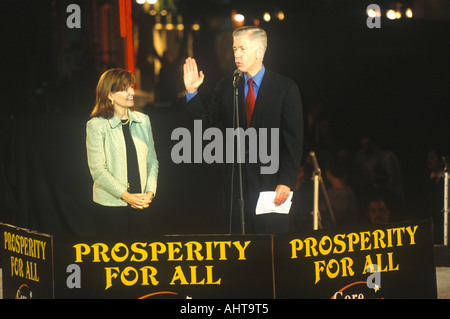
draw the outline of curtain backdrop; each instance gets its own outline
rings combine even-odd
[[[45,233],[60,236],[88,236],[95,235],[92,216],[94,206],[92,200],[92,180],[88,169],[85,142],[85,128],[87,117],[61,115],[25,116],[7,119],[2,140],[4,155],[0,184],[0,221]],[[157,153],[160,164],[160,169],[157,195],[148,211],[144,216],[143,233],[154,234],[223,233],[225,229],[222,205],[223,199],[221,167],[216,165],[186,164],[174,164],[170,157],[171,148],[178,142],[170,139],[172,130],[180,126],[190,128],[190,122],[184,113],[171,110],[158,110],[150,114]]]

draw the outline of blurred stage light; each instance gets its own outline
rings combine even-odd
[[[277,16],[278,20],[283,21],[285,18],[284,12],[283,11],[279,11],[277,14]]]
[[[265,13],[264,13],[263,17],[264,21],[269,22],[271,19],[271,15],[267,12]]]
[[[393,10],[388,10],[386,14],[387,18],[392,20],[396,19],[396,12]]]
[[[155,4],[159,1],[157,0],[148,0],[146,1],[150,4]]]
[[[366,11],[367,15],[372,18],[379,17],[381,16],[381,11],[376,10],[372,9],[370,9]]]
[[[234,17],[234,20],[237,22],[243,22],[245,19],[244,15],[240,14],[236,14]]]
[[[367,14],[368,16],[373,18],[377,16],[375,15],[377,15],[375,10],[373,9],[371,9],[367,11]]]
[[[194,23],[192,26],[192,30],[194,31],[198,31],[200,29],[200,25],[198,23]]]
[[[405,14],[407,18],[411,18],[413,17],[413,13],[411,9],[409,8],[408,8],[405,13]]]
[[[147,1],[145,0],[137,0],[135,1],[139,4],[143,4]]]

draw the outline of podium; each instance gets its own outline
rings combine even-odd
[[[347,229],[319,230],[297,234],[275,235],[172,235],[144,238],[60,238],[5,224],[0,224],[2,235],[1,257],[3,273],[3,298],[72,299],[86,298],[99,299],[121,298],[132,299],[301,299],[437,298],[436,276],[433,252],[431,220],[424,220],[382,225],[360,226]]]

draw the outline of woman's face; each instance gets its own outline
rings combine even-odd
[[[130,108],[134,106],[134,98],[135,92],[132,86],[131,86],[126,89],[121,91],[110,93],[109,98],[113,101],[114,109],[121,108]]]

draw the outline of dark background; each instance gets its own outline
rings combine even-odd
[[[359,138],[366,133],[376,136],[384,148],[394,151],[401,163],[409,217],[414,218],[418,213],[422,182],[426,173],[426,154],[434,144],[445,150],[449,149],[449,133],[450,27],[450,21],[419,12],[417,18],[391,21],[383,17],[380,29],[369,29],[366,25],[365,9],[372,1],[318,1],[309,1],[230,1],[176,1],[187,16],[203,17],[235,7],[252,12],[264,6],[284,8],[286,21],[264,25],[269,37],[269,45],[265,60],[265,66],[294,79],[300,87],[306,113],[310,104],[319,101],[323,103],[326,115],[330,119],[333,150],[345,149],[352,155],[359,149]],[[85,145],[85,125],[95,101],[95,86],[101,73],[96,50],[88,35],[92,26],[88,20],[83,20],[81,30],[74,30],[73,37],[78,37],[77,45],[71,46],[61,42],[60,34],[67,16],[65,9],[69,3],[80,3],[89,8],[90,1],[27,0],[0,1],[0,18],[2,39],[1,60],[1,138],[0,221],[59,236],[84,236],[92,234],[92,182],[87,165]],[[151,118],[160,168],[158,192],[147,219],[148,232],[168,234],[209,233],[225,232],[224,223],[226,216],[223,212],[222,169],[220,165],[173,164],[169,153],[175,142],[169,138],[173,128],[191,125],[181,107],[155,108],[150,105],[144,109]],[[208,27],[202,25],[203,30],[196,39],[196,56],[207,56],[215,40],[208,33]],[[199,58],[199,65],[211,74],[221,73]],[[73,69],[69,76],[61,76],[61,69]],[[388,5],[387,1],[377,1],[383,11]],[[210,85],[215,82],[215,75],[206,79]]]

